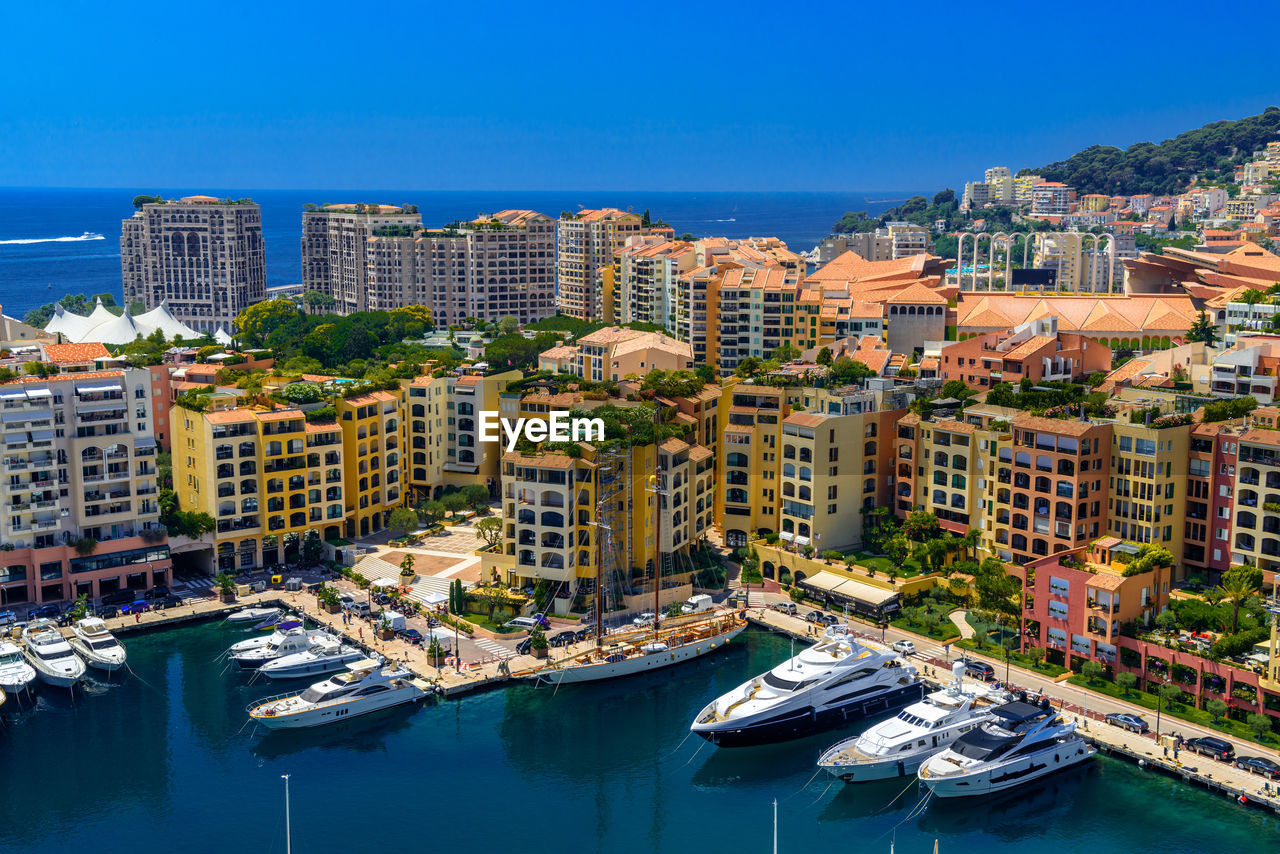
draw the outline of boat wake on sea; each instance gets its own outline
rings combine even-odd
[[[0,245],[23,245],[47,243],[85,242],[105,239],[102,234],[91,232],[85,232],[79,236],[66,236],[51,238],[29,238],[0,240]]]

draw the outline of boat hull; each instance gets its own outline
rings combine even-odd
[[[85,663],[89,667],[99,671],[111,673],[124,668],[126,663],[126,658],[122,656],[118,659],[110,659],[95,655],[81,642],[77,638],[70,641],[72,647]]]
[[[731,641],[745,629],[745,624],[713,637],[700,639],[675,648],[632,657],[616,662],[605,662],[541,670],[523,676],[543,684],[557,685],[590,682],[633,675],[657,670],[698,658]]]
[[[37,675],[34,669],[28,666],[29,671],[26,675],[20,676],[8,676],[0,677],[0,689],[6,693],[12,695],[18,695],[30,689],[34,684],[37,678]]]
[[[357,706],[339,703],[289,714],[265,715],[255,710],[250,714],[253,720],[271,730],[279,730],[309,728],[350,720],[380,711],[423,700],[426,696],[425,692],[410,684],[395,690],[368,699]]]
[[[263,676],[273,679],[288,679],[326,674],[343,670],[349,662],[358,660],[365,656],[362,652],[345,658],[327,659],[319,660],[305,664],[293,665],[285,669],[273,669],[269,664],[265,664],[258,669]]]
[[[65,688],[72,688],[85,676],[85,665],[81,662],[79,667],[68,671],[56,671],[45,669],[33,664],[39,681],[52,687]]]
[[[239,612],[235,612],[226,617],[226,622],[234,624],[241,623],[258,623],[268,618],[276,616],[280,613],[279,609],[248,609]]]
[[[996,793],[1017,787],[1078,765],[1092,758],[1097,750],[1080,741],[1067,745],[1059,745],[1055,748],[1039,752],[994,768],[971,774],[942,777],[927,777],[922,770],[920,779],[935,796],[945,798],[970,797]]]
[[[821,765],[829,774],[847,783],[854,783],[910,777],[914,777],[920,767],[929,757],[931,753],[922,753],[912,757],[884,759],[853,763]]]
[[[691,730],[711,743],[721,747],[741,747],[762,745],[804,737],[874,715],[896,710],[920,700],[925,692],[923,682],[909,685],[893,687],[881,693],[842,704],[818,709],[808,707],[784,712],[755,721],[736,722],[728,721],[692,725]]]

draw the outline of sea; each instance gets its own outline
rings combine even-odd
[[[914,781],[849,786],[814,773],[817,755],[852,729],[772,746],[719,750],[688,734],[689,721],[707,701],[789,656],[789,640],[754,629],[708,657],[663,671],[610,682],[553,689],[519,686],[387,712],[319,729],[265,735],[246,724],[246,705],[290,686],[253,681],[226,669],[218,655],[244,631],[211,622],[125,637],[131,673],[93,679],[75,696],[45,688],[27,710],[0,714],[0,851],[10,854],[79,850],[119,854],[175,849],[188,854],[286,851],[284,775],[289,774],[293,852],[442,851],[566,851],[575,854],[767,854],[772,850],[773,804],[777,800],[778,851],[929,854],[937,843],[940,854],[1152,854],[1274,851],[1280,837],[1277,818],[1112,758],[1098,757],[1086,765],[996,798],[924,804]]]
[[[134,189],[52,189],[0,188],[0,309],[20,319],[27,311],[70,293],[111,293],[120,301],[122,292],[119,253],[120,221],[133,213],[132,198],[141,193],[172,198],[195,194],[254,199],[262,208],[268,287],[300,282],[300,234],[302,205],[362,201],[389,204],[417,203],[424,223],[433,226],[503,209],[532,209],[557,218],[561,212],[603,207],[648,211],[654,219],[664,219],[680,234],[735,237],[778,236],[796,251],[810,251],[847,210],[866,210],[875,216],[915,192],[895,191],[827,193],[739,192],[492,192],[275,190],[141,187]],[[86,232],[101,234],[104,239],[81,239]]]

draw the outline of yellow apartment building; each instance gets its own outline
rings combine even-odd
[[[349,536],[365,536],[383,529],[389,512],[404,503],[401,458],[400,396],[383,390],[357,397],[337,399],[336,403],[344,450],[347,528]]]

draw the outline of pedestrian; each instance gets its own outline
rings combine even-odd
[[[363,641],[363,629],[362,627],[358,629],[359,635],[360,640]]]
[[[135,612],[135,623],[140,623],[141,612]]]

